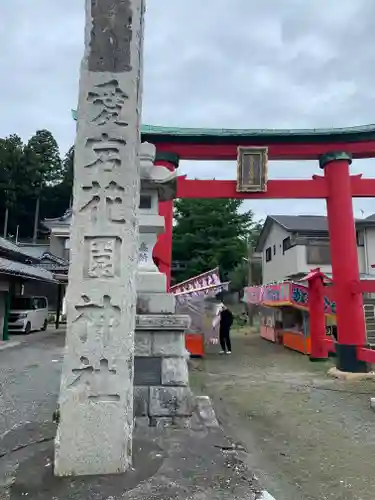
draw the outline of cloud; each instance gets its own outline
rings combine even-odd
[[[375,94],[373,90],[375,75],[374,31],[375,2],[370,0],[232,0],[226,3],[222,0],[147,0],[143,123],[173,126],[240,128],[292,128],[343,127],[374,122]],[[70,110],[77,102],[79,65],[83,50],[84,0],[14,0],[0,3],[0,27],[3,43],[0,48],[2,67],[0,86],[0,103],[2,111],[0,136],[18,132],[25,140],[39,128],[49,128],[58,140],[62,151],[66,151],[74,140],[75,126],[71,119]],[[269,213],[324,213],[324,203],[311,201],[271,201],[248,203],[260,216]],[[234,164],[182,162],[181,171],[192,177],[234,178]],[[319,169],[315,162],[278,162],[270,166],[270,176],[279,178],[308,177]],[[354,161],[353,170],[373,177],[374,160]],[[372,200],[356,200],[355,207],[364,209],[366,214],[375,212]]]

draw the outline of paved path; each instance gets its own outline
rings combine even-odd
[[[27,421],[36,421],[51,420],[53,412],[56,408],[57,395],[59,390],[60,370],[61,360],[63,355],[64,335],[62,331],[52,331],[33,333],[26,337],[22,336],[12,336],[10,341],[21,340],[21,345],[0,351],[0,405],[1,409],[0,420],[0,436],[14,426]]]
[[[375,414],[369,407],[369,397],[375,394],[375,382],[369,381],[352,383],[328,379],[325,374],[331,363],[311,363],[306,357],[262,340],[256,335],[234,339],[233,355],[224,357],[210,353],[205,360],[194,362],[191,380],[196,389],[211,396],[220,420],[231,435],[244,444],[249,452],[249,464],[261,479],[266,488],[279,500],[373,500],[375,496]]]

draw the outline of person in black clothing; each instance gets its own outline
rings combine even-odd
[[[222,354],[226,353],[231,355],[231,347],[230,330],[233,323],[233,313],[229,310],[227,306],[223,305],[220,312],[220,321],[219,338],[222,351],[221,352]]]

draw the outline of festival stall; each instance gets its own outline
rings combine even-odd
[[[171,287],[170,292],[174,294],[176,298],[176,311],[180,314],[188,314],[191,319],[191,326],[185,336],[186,340],[186,348],[192,356],[198,356],[203,357],[205,352],[205,346],[213,340],[216,336],[213,327],[213,320],[217,312],[219,302],[216,298],[217,294],[228,289],[229,283],[221,283],[219,275],[219,269],[217,268],[197,276]]]
[[[311,354],[309,310],[309,293],[307,287],[299,283],[283,281],[285,282],[245,288],[244,300],[246,303],[259,306],[260,326],[260,334],[262,338],[274,342],[280,343],[289,348],[305,354]],[[327,336],[331,326],[336,325],[336,308],[335,303],[330,297],[330,288],[325,288],[326,294],[324,298],[325,313],[327,330]]]

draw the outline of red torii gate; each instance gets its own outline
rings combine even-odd
[[[308,130],[262,130],[186,129],[146,126],[142,126],[142,141],[153,143],[157,148],[156,164],[165,166],[171,170],[177,168],[180,159],[195,160],[237,160],[238,146],[257,147],[267,146],[269,160],[318,160],[324,176],[315,176],[310,180],[268,180],[266,192],[247,193],[237,192],[237,181],[203,180],[190,180],[185,177],[178,177],[177,198],[226,198],[259,199],[326,199],[337,312],[338,340],[338,362],[341,369],[349,371],[363,370],[363,366],[357,355],[357,347],[362,348],[366,345],[366,334],[362,298],[363,286],[360,282],[352,201],[352,197],[375,197],[375,179],[362,179],[361,175],[350,176],[349,168],[352,158],[375,158],[375,125],[342,129]],[[165,233],[160,236],[153,252],[161,271],[165,272],[170,283],[172,247],[173,202],[162,202],[159,207],[159,214],[165,216],[166,226]]]

